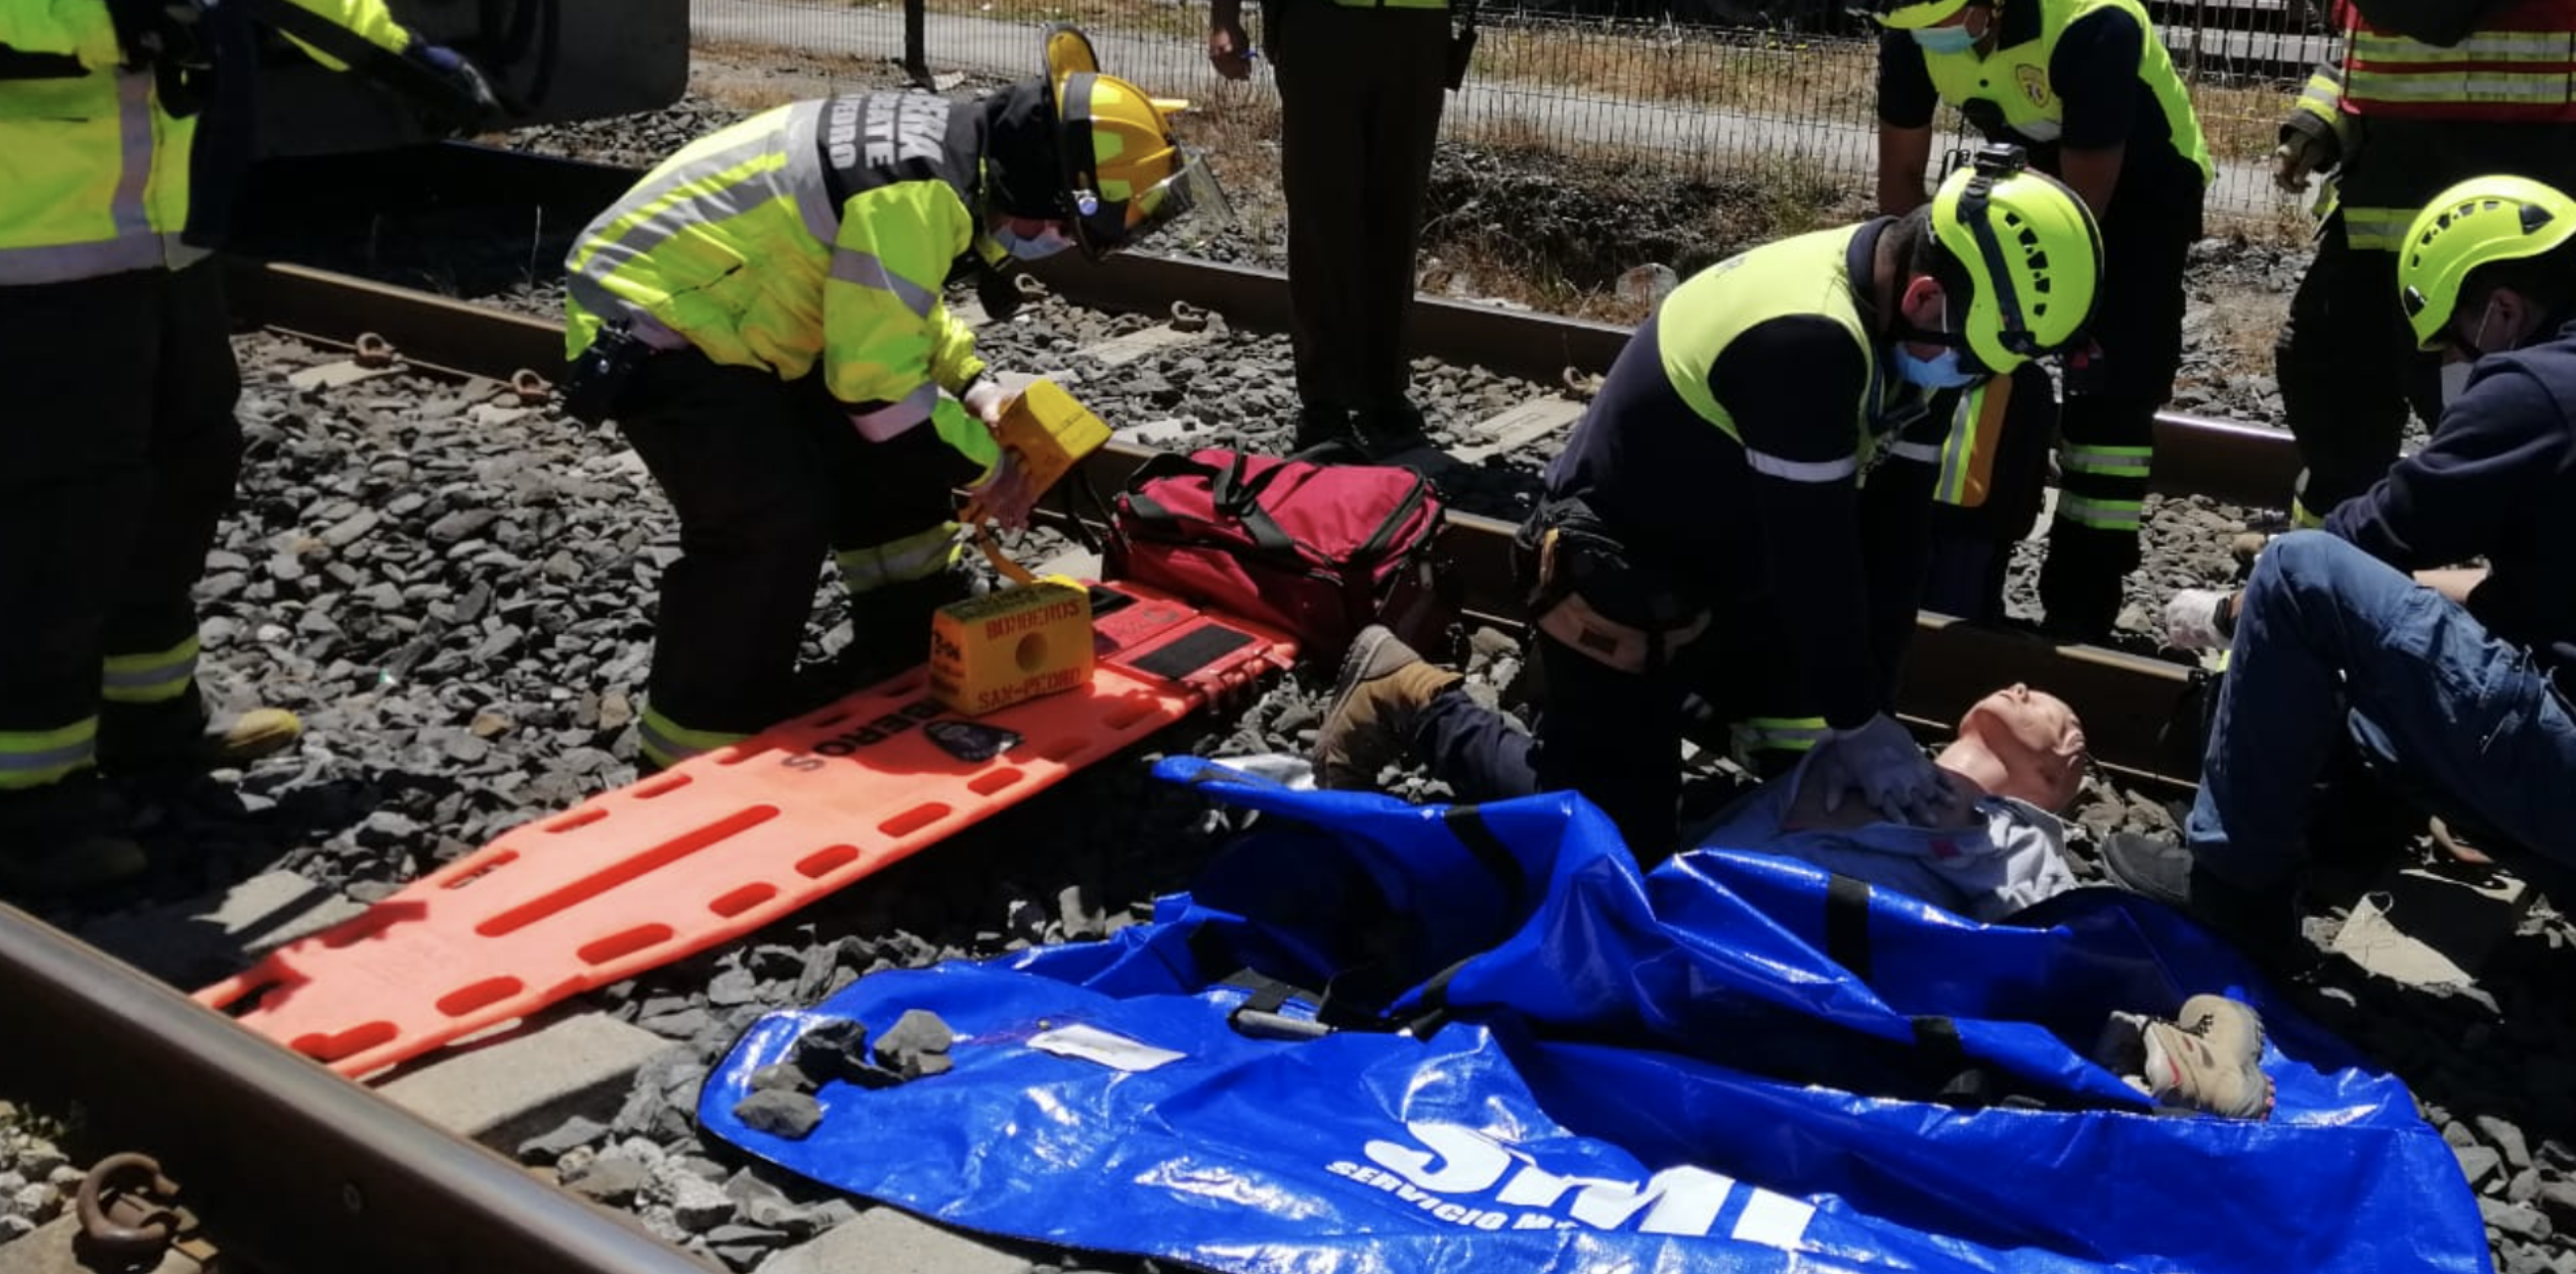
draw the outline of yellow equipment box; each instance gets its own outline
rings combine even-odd
[[[1031,382],[1009,403],[995,427],[998,444],[1006,452],[1015,455],[1032,490],[1041,494],[1051,489],[1078,461],[1110,440],[1109,427],[1055,383],[1042,379]],[[963,518],[970,526],[983,520],[981,508],[970,506]]]
[[[1041,696],[1087,685],[1092,679],[1095,656],[1089,590],[1061,577],[1053,576],[941,607],[934,616],[931,646],[931,691],[936,702],[965,715],[979,715]]]

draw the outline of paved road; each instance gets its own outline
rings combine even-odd
[[[1857,178],[1871,173],[1875,143],[1866,102],[1851,103],[1845,119],[1799,118],[1665,103],[1519,82],[1470,82],[1453,98],[1444,123],[1450,130],[1543,136],[1564,147],[1602,146],[1707,158],[1731,156],[1802,159]],[[797,49],[801,54],[899,59],[903,48],[902,13],[896,7],[852,8],[787,0],[698,0],[691,8],[693,36]],[[1017,77],[1036,72],[1037,46],[1033,24],[937,13],[926,31],[927,55],[932,68]],[[1091,34],[1104,67],[1163,93],[1206,95],[1219,84],[1196,41],[1102,31]],[[2221,164],[2212,210],[2266,214],[2272,205],[2268,178],[2249,165]]]

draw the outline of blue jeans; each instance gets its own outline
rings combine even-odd
[[[2278,538],[2261,554],[2246,589],[2197,798],[2186,826],[2189,845],[2204,866],[2230,883],[2256,890],[2287,880],[2305,858],[2314,787],[2338,741],[2357,733],[2429,789],[2444,808],[2472,817],[2523,848],[2576,867],[2576,719],[2525,649],[2495,636],[2461,607],[2339,538],[2315,530]]]

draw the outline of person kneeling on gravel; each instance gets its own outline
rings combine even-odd
[[[1548,476],[1544,498],[1516,541],[1547,699],[1531,736],[1449,689],[1458,682],[1380,629],[1364,636],[1347,656],[1315,746],[1325,786],[1366,785],[1383,757],[1411,750],[1468,800],[1572,788],[1608,812],[1640,859],[1662,858],[1674,845],[1685,697],[1698,692],[1736,726],[1740,753],[1758,773],[1779,773],[1822,740],[1813,781],[1903,822],[1930,823],[1951,799],[1939,773],[1887,709],[1895,665],[1916,619],[1925,515],[1952,392],[2066,345],[2084,326],[2101,273],[2100,234],[2080,200],[2052,179],[2022,169],[2018,150],[1991,147],[1912,214],[1781,240],[1718,263],[1681,285],[1633,336]]]
[[[2367,492],[2334,508],[2322,529],[2289,533],[2264,548],[2242,593],[2184,592],[2166,610],[2171,643],[2187,648],[2227,645],[2230,657],[2183,846],[2123,835],[2105,845],[2107,871],[2128,888],[2188,909],[2268,954],[2295,954],[2293,892],[2308,851],[2315,786],[2344,737],[2388,764],[2454,826],[2475,826],[2559,869],[2576,863],[2576,508],[2576,198],[2521,177],[2495,176],[2460,182],[2419,213],[2399,250],[2400,299],[2421,347],[2473,365],[2427,444]],[[2464,598],[2446,597],[2408,573],[2484,557],[2491,570]]]
[[[740,740],[804,708],[794,674],[819,556],[833,550],[852,601],[854,636],[840,690],[922,662],[932,609],[968,595],[951,492],[962,484],[1004,526],[1021,525],[1036,494],[990,432],[1011,400],[974,352],[973,333],[944,306],[942,285],[1078,246],[1093,259],[1136,242],[1192,208],[1222,204],[1203,166],[1174,141],[1169,117],[1183,107],[1101,73],[1081,32],[1060,25],[1045,38],[1045,75],[967,104],[916,92],[851,95],[778,107],[688,145],[588,226],[568,259],[567,408],[588,422],[613,417],[679,514],[682,557],[665,571],[642,743],[644,761],[658,768]]]
[[[200,692],[198,608],[191,596],[238,478],[244,442],[235,407],[241,386],[218,264],[209,257],[221,241],[236,180],[217,137],[238,138],[240,87],[257,69],[231,58],[250,38],[243,6],[87,0],[73,3],[0,2],[0,333],[0,382],[9,392],[0,420],[0,895],[26,902],[98,890],[141,874],[149,865],[98,775],[157,782],[244,764],[295,746],[304,727],[291,711],[264,706],[216,720]],[[471,128],[500,110],[474,64],[405,28],[381,0],[297,0],[277,22],[335,45],[403,58],[426,70],[448,123]]]

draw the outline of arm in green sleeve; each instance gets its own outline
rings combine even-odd
[[[384,0],[287,0],[292,4],[336,25],[342,26],[389,53],[402,56],[416,41],[415,35],[395,18]],[[348,70],[345,63],[299,40],[293,40],[298,48],[326,68],[336,71]]]
[[[123,61],[123,53],[105,6],[97,0],[34,0],[30,2],[0,4],[0,44],[25,54],[74,56],[85,69],[100,70],[115,67]]]
[[[824,354],[827,386],[837,399],[848,404],[910,404],[919,414],[896,428],[931,419],[943,438],[963,454],[989,462],[994,453],[980,421],[971,421],[936,390],[962,391],[984,365],[973,353],[972,333],[947,312],[939,290],[950,262],[970,244],[975,230],[971,213],[946,182],[922,179],[862,192],[847,201],[823,290]]]

